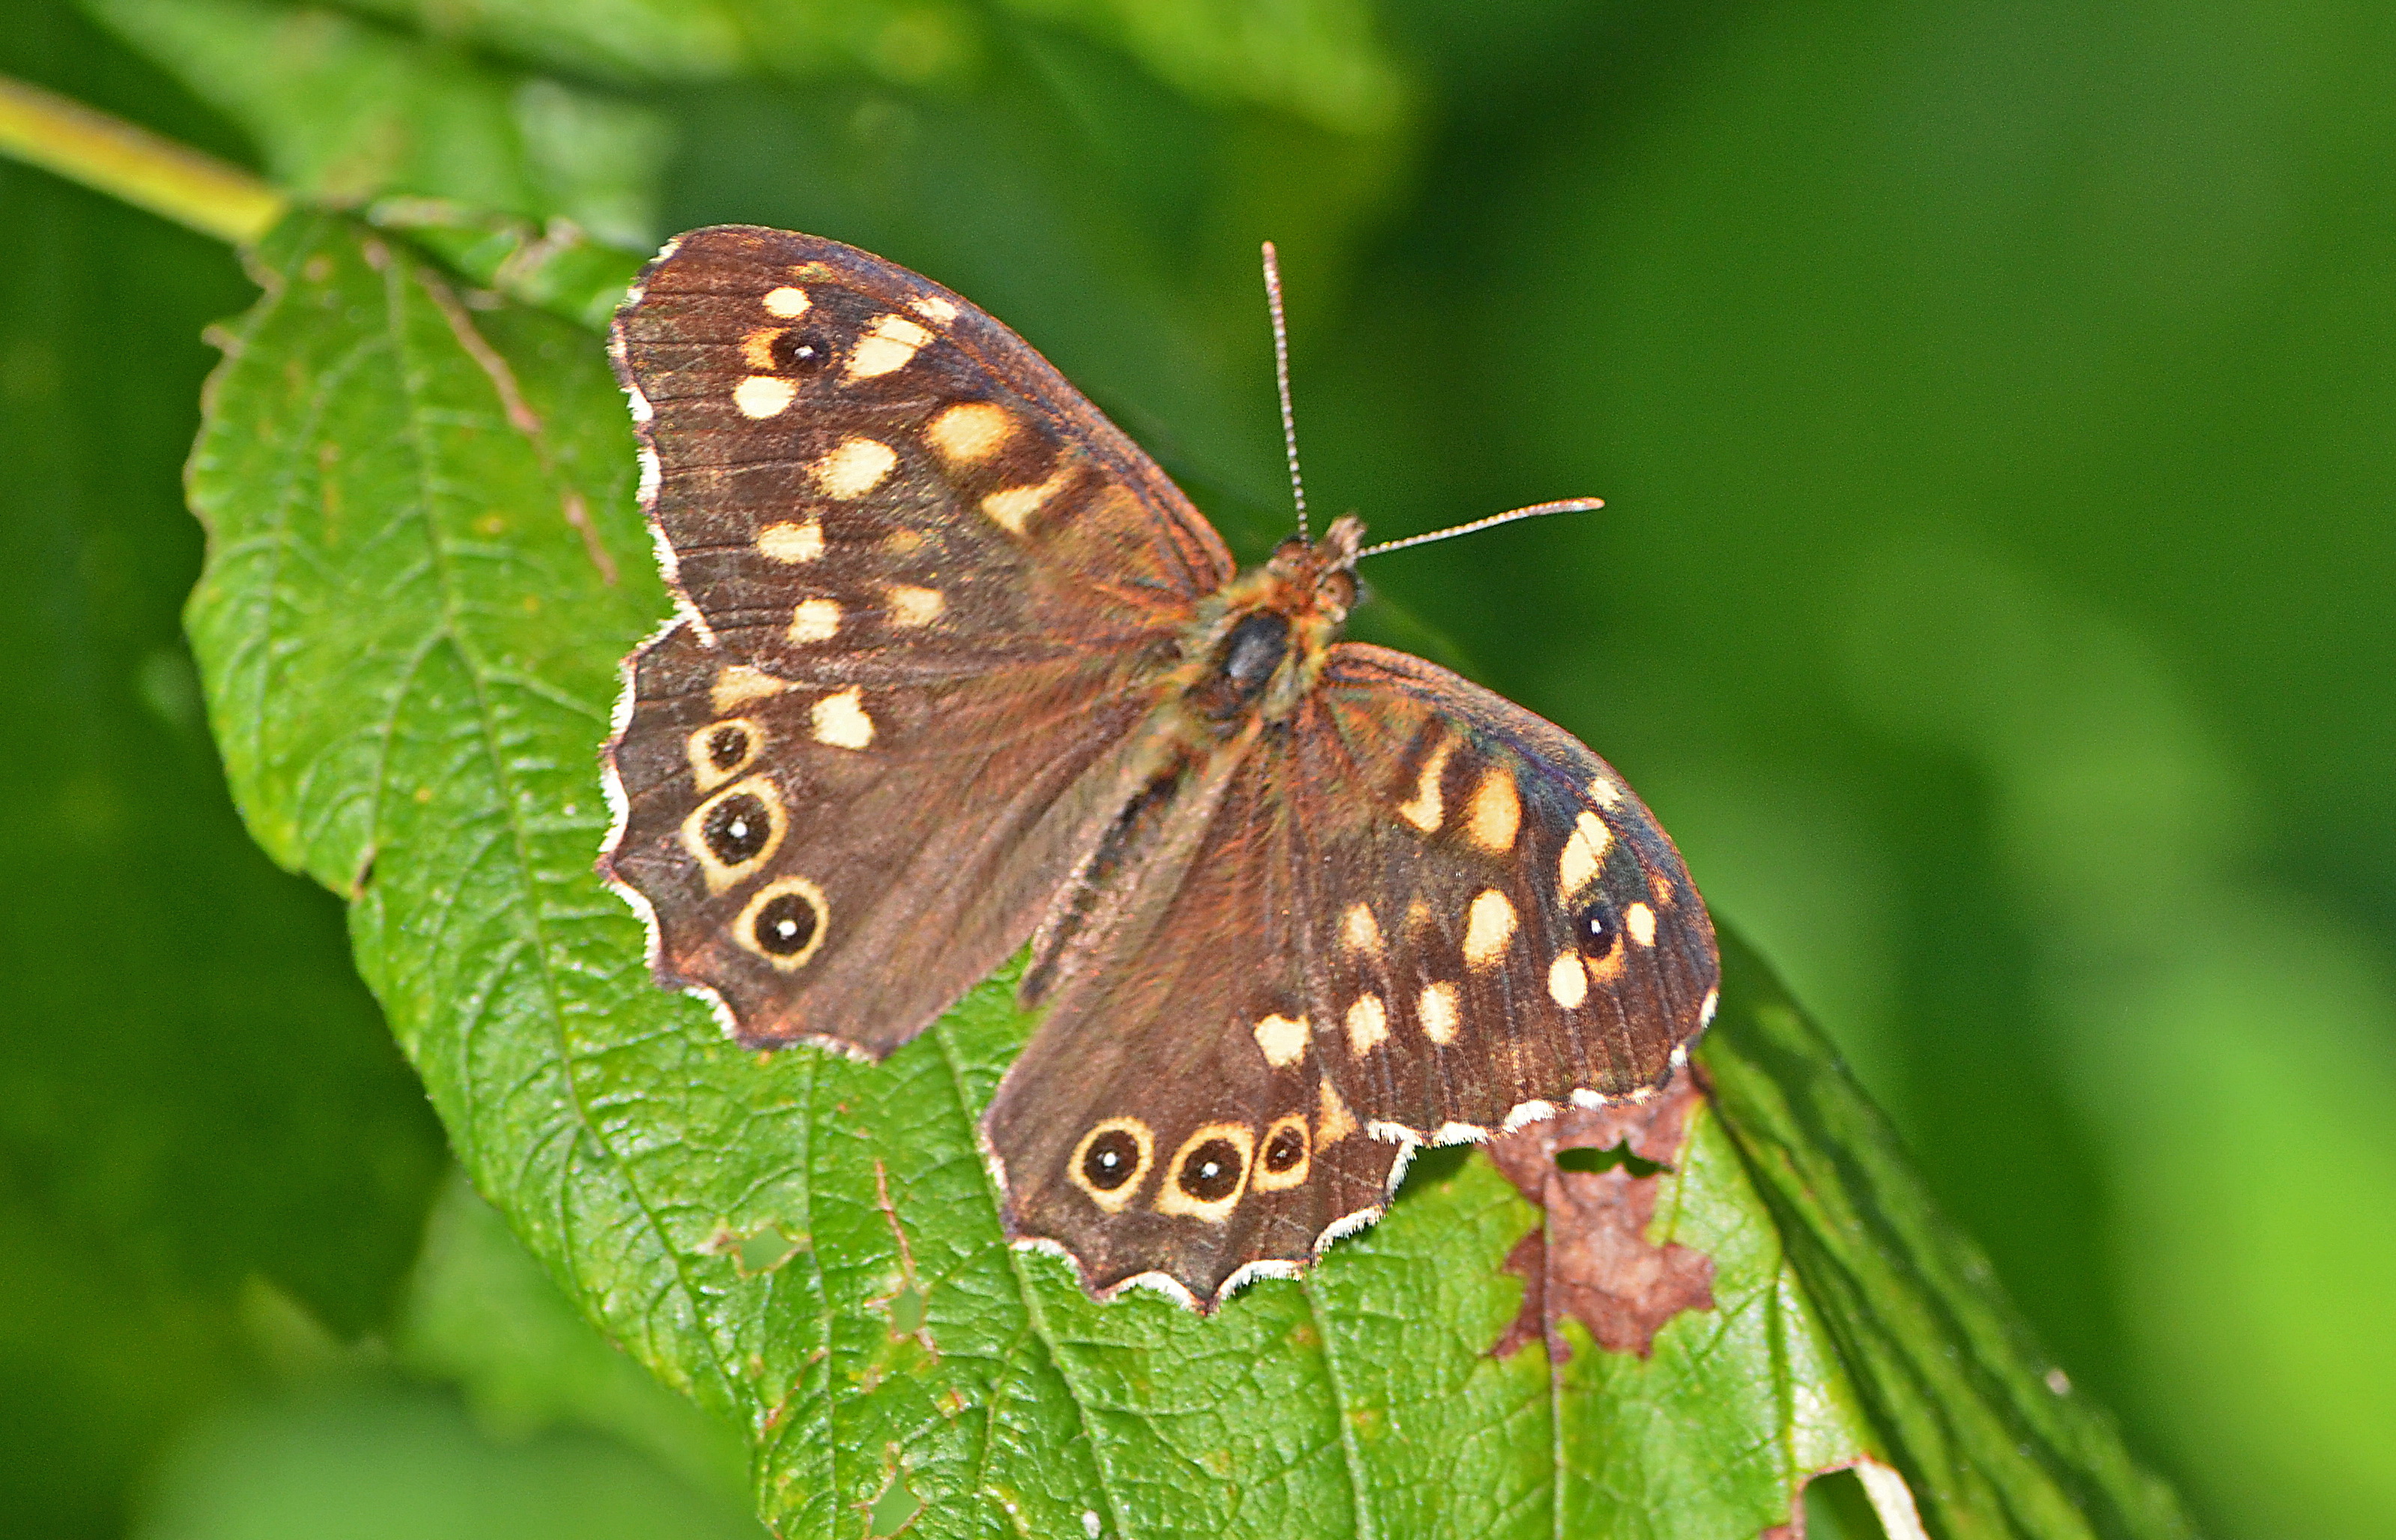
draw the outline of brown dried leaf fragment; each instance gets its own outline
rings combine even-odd
[[[1571,1355],[1560,1329],[1565,1317],[1578,1317],[1603,1348],[1650,1356],[1656,1333],[1682,1310],[1712,1308],[1713,1259],[1674,1241],[1657,1246],[1648,1241],[1660,1172],[1635,1175],[1629,1162],[1597,1172],[1565,1170],[1557,1163],[1558,1152],[1577,1148],[1608,1151],[1621,1147],[1641,1162],[1667,1169],[1680,1155],[1690,1112],[1701,1098],[1693,1076],[1684,1072],[1669,1088],[1643,1104],[1573,1109],[1490,1141],[1489,1151],[1501,1172],[1545,1212],[1545,1223],[1518,1241],[1504,1265],[1526,1282],[1521,1311],[1489,1352],[1504,1359],[1535,1338],[1544,1338],[1551,1361],[1563,1362]]]

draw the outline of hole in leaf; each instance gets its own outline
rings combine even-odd
[[[745,1239],[740,1245],[739,1262],[743,1271],[755,1272],[769,1270],[779,1266],[794,1250],[791,1243],[778,1232],[769,1229]]]
[[[1634,1179],[1652,1176],[1666,1169],[1662,1164],[1640,1157],[1631,1151],[1626,1141],[1608,1148],[1575,1148],[1559,1150],[1556,1155],[1556,1165],[1564,1171],[1595,1175],[1619,1167]]]
[[[1452,1178],[1462,1167],[1472,1152],[1474,1146],[1461,1145],[1418,1148],[1408,1165],[1405,1175],[1393,1201],[1401,1202],[1416,1192],[1435,1188]]]
[[[912,1520],[923,1506],[921,1500],[908,1489],[902,1478],[894,1475],[890,1483],[868,1510],[868,1536],[875,1537],[897,1535]]]
[[[1851,1469],[1831,1472],[1813,1478],[1804,1490],[1805,1540],[1884,1540],[1884,1532],[1859,1477]]]

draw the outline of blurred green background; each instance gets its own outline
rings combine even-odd
[[[2077,1384],[2108,1402],[2217,1536],[2396,1534],[2396,11],[2361,0],[1650,4],[1510,0],[357,0],[339,10],[237,0],[12,0],[0,14],[0,66],[328,197],[419,191],[579,223],[632,246],[709,220],[775,222],[854,241],[953,285],[1020,329],[1165,461],[1254,559],[1285,523],[1255,243],[1282,243],[1312,498],[1397,536],[1542,498],[1602,494],[1611,508],[1384,559],[1362,631],[1447,659],[1580,733],[1643,788],[1720,912],[1760,942],[1830,1029]],[[439,1131],[350,968],[338,905],[258,856],[224,798],[177,617],[200,553],[177,483],[211,354],[200,334],[252,294],[232,252],[36,172],[0,163],[0,557],[20,597],[0,610],[0,1532],[193,1536],[751,1534],[738,1451],[585,1331],[446,1166]]]

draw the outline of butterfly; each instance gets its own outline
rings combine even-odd
[[[1213,528],[1160,469],[1017,334],[950,290],[864,251],[808,235],[727,225],[684,234],[646,268],[613,324],[611,350],[641,441],[641,494],[678,613],[632,656],[604,763],[616,817],[599,868],[646,920],[657,980],[706,997],[744,1045],[814,1044],[876,1059],[906,1042],[1028,945],[1018,996],[1042,1021],[998,1088],[978,1130],[1011,1241],[1062,1251],[1094,1296],[1148,1283],[1205,1312],[1251,1276],[1292,1273],[1381,1214],[1417,1146],[1483,1139],[1563,1109],[1644,1098],[1677,1069],[1715,1008],[1719,965],[1708,913],[1670,839],[1619,776],[1571,735],[1422,658],[1338,638],[1354,601],[1363,524],[1346,517],[1243,574]]]

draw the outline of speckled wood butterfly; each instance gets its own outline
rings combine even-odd
[[[1475,1139],[1579,1105],[1644,1097],[1672,1072],[1714,1010],[1718,966],[1710,920],[1670,840],[1617,775],[1573,737],[1532,713],[1416,657],[1336,639],[1353,601],[1362,524],[1349,517],[1238,575],[1221,539],[1168,478],[1020,338],[952,292],[868,253],[803,234],[725,226],[684,235],[648,267],[615,322],[612,346],[642,441],[642,496],[680,614],[632,657],[606,764],[618,819],[601,866],[648,920],[657,977],[711,999],[743,1044],[814,1043],[876,1058],[907,1042],[1029,942],[1018,996],[1045,1019],[996,1093],[980,1130],[1012,1239],[1064,1251],[1093,1294],[1145,1281],[1206,1310],[1249,1275],[1291,1272],[1380,1213],[1413,1148]]]

